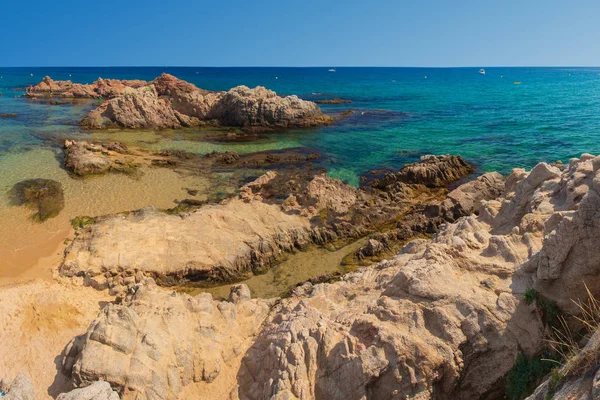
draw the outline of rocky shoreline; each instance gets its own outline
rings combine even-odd
[[[0,390],[7,399],[55,398],[64,400],[169,399],[404,399],[533,399],[596,398],[600,392],[599,333],[600,264],[595,250],[600,243],[600,157],[584,154],[567,165],[540,163],[529,171],[517,168],[506,178],[492,171],[474,178],[474,167],[458,155],[428,155],[396,171],[367,173],[356,188],[326,175],[321,153],[302,148],[253,153],[215,152],[203,155],[174,150],[152,151],[128,147],[122,143],[65,140],[61,162],[75,179],[114,173],[136,176],[141,168],[172,168],[183,174],[247,171],[226,183],[232,190],[222,197],[195,199],[196,190],[169,211],[152,208],[79,220],[52,282],[35,281],[0,288],[0,349],[5,355],[15,351],[16,359],[0,358]],[[93,130],[113,127],[152,129],[191,127],[209,124],[239,127],[248,131],[319,126],[333,121],[314,104],[292,96],[283,98],[263,88],[236,87],[227,92],[210,92],[165,74],[150,82],[101,80],[89,85],[46,79],[26,92],[29,98],[104,99],[80,124]],[[225,283],[264,273],[286,256],[314,246],[338,247],[355,244],[345,262],[363,266],[352,272],[314,278],[299,284],[284,297],[254,298],[245,283],[233,285],[227,300],[219,301],[206,292],[193,296],[173,291],[172,286],[198,282]],[[14,193],[43,219],[59,213],[65,201],[61,187],[51,180],[31,180],[15,186]]]
[[[254,299],[245,285],[234,286],[228,301],[214,301],[210,295],[179,295],[159,286],[145,274],[120,277],[117,303],[107,304],[85,332],[68,343],[60,359],[60,371],[74,387],[89,387],[106,380],[122,399],[145,398],[165,399],[202,397],[252,399],[376,398],[455,399],[501,398],[518,354],[535,358],[547,345],[551,316],[545,302],[552,302],[564,313],[577,313],[570,299],[580,299],[587,287],[593,295],[598,295],[597,263],[590,249],[598,244],[596,215],[600,206],[596,175],[600,167],[599,159],[585,154],[562,169],[541,163],[528,172],[518,168],[505,180],[492,173],[458,187],[449,196],[425,207],[426,215],[452,215],[430,239],[413,239],[393,258],[342,276],[336,283],[304,283],[285,299]],[[276,174],[268,174],[245,187],[237,198],[172,219],[200,218],[205,213],[222,212],[223,217],[210,217],[222,226],[233,211],[251,215],[244,207],[278,210],[262,219],[272,222],[275,214],[299,221],[301,230],[324,209],[334,217],[320,227],[342,233],[343,221],[337,220],[356,206],[358,197],[370,195],[369,191],[344,188],[342,183],[317,175],[304,190],[293,191],[297,204],[288,198],[278,204]],[[158,228],[153,235],[156,214],[144,214],[122,217],[115,227],[100,229],[102,220],[76,239],[61,270],[75,283],[89,284],[91,262],[82,277],[65,266],[95,247],[103,235],[111,236],[122,222],[144,225],[146,239],[175,235]],[[395,189],[387,194],[394,199],[414,189],[406,182],[416,175],[433,186],[441,184],[441,177],[461,176],[438,166],[463,165],[459,158],[430,157],[370,186],[379,191],[385,181]],[[595,379],[583,379],[565,364],[561,378],[550,378],[531,398],[566,398],[575,393],[592,395]],[[101,273],[118,251],[96,254]],[[160,256],[160,245],[136,243],[152,258]],[[595,363],[572,361],[585,366],[585,377],[597,375]],[[589,336],[583,343],[595,355],[596,340]],[[118,269],[134,272],[119,261]],[[237,234],[245,230],[233,222]],[[534,292],[538,301],[526,300]],[[285,207],[297,212],[285,214]]]

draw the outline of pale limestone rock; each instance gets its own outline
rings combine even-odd
[[[98,381],[90,385],[82,388],[72,390],[72,391],[58,395],[57,400],[120,400],[118,393],[113,390],[108,382]]]
[[[31,381],[25,375],[19,374],[12,381],[4,379],[0,380],[0,393],[2,393],[1,399],[5,400],[35,400],[35,396],[34,387]]]
[[[73,340],[67,347],[63,361],[63,369],[72,375],[73,382],[78,386],[84,386],[101,379],[120,389],[123,399],[175,399],[187,384],[205,382],[219,384],[222,371],[235,368],[249,344],[247,339],[256,334],[272,305],[273,301],[248,299],[234,303],[213,301],[211,295],[203,294],[193,297],[178,294],[159,288],[150,280],[133,288],[133,294],[127,297],[122,305],[109,304],[91,324],[86,334]]]

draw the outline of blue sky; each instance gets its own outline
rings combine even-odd
[[[339,0],[226,0],[214,1],[192,0],[97,0],[4,0],[0,6],[0,66],[352,66],[414,66],[575,65],[579,66],[600,65],[600,23],[600,0],[533,0],[417,0],[371,1]]]

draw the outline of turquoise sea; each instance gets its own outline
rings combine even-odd
[[[265,135],[252,142],[236,143],[202,143],[202,131],[157,133],[170,140],[156,140],[156,134],[137,132],[131,134],[143,143],[145,134],[154,146],[177,147],[200,152],[226,149],[242,152],[296,146],[310,146],[323,150],[330,158],[330,174],[357,185],[359,175],[371,169],[383,167],[398,168],[424,154],[458,153],[484,171],[496,170],[508,174],[513,167],[529,168],[539,161],[567,160],[584,152],[600,154],[600,68],[486,68],[486,75],[479,74],[479,68],[337,68],[335,73],[325,68],[183,68],[177,67],[89,68],[0,68],[0,113],[17,113],[18,118],[0,119],[0,158],[58,144],[57,138],[94,136],[77,128],[77,122],[93,105],[54,105],[34,103],[20,97],[23,88],[39,82],[46,74],[57,80],[70,79],[75,82],[90,83],[98,78],[139,79],[151,80],[164,71],[209,90],[225,90],[237,85],[262,85],[281,94],[296,94],[310,100],[338,97],[351,100],[351,104],[321,106],[326,113],[354,109],[354,115],[330,127]]]

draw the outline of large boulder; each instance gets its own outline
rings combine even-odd
[[[162,98],[159,98],[153,85],[139,88],[126,88],[122,95],[103,102],[99,107],[89,112],[79,124],[83,127],[89,129],[100,129],[113,127],[124,128],[149,128],[159,129],[189,127],[198,125],[199,121],[194,117],[184,115],[173,109],[169,101]]]
[[[260,86],[253,89],[243,86],[238,86],[223,94],[211,109],[208,115],[210,119],[218,120],[223,125],[229,126],[273,128],[284,128],[307,127],[326,125],[332,122],[334,118],[324,115],[315,103],[302,100],[295,96],[280,97],[273,91]]]
[[[421,157],[419,162],[408,164],[403,167],[397,172],[387,174],[382,178],[373,182],[372,186],[378,189],[385,190],[392,188],[399,183],[404,183],[421,184],[430,187],[439,187],[444,186],[453,181],[457,180],[474,171],[474,168],[465,161],[461,156],[451,155],[443,155],[439,156],[431,155],[426,155]]]
[[[250,299],[247,288],[236,288],[235,302],[214,302],[210,294],[203,294],[193,297],[173,293],[159,288],[150,280],[133,288],[131,293],[121,305],[109,304],[90,325],[86,334],[76,338],[67,346],[62,364],[64,371],[72,376],[73,383],[77,386],[85,386],[100,379],[119,389],[123,399],[176,399],[186,384],[213,383],[227,393],[235,389],[235,384],[231,380],[230,371],[236,368],[250,343],[247,339],[256,334],[272,305],[272,301]]]
[[[223,94],[222,92],[213,92],[201,89],[190,83],[175,77],[169,74],[164,73],[151,82],[159,95],[169,99],[170,103],[174,110],[182,114],[204,120],[209,119],[210,110]]]

